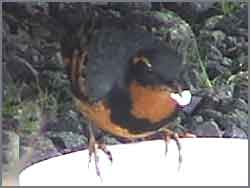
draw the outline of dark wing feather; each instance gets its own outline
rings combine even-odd
[[[91,103],[97,101],[108,94],[111,90],[115,83],[120,86],[118,87],[123,87],[125,74],[128,67],[127,65],[131,58],[135,56],[139,50],[150,47],[158,45],[160,41],[155,38],[152,33],[141,30],[123,30],[115,28],[104,28],[99,30],[95,33],[88,49],[88,62],[86,69],[86,86],[87,94]]]

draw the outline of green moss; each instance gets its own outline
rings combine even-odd
[[[16,116],[18,114],[18,110],[20,105],[20,100],[19,91],[17,87],[14,83],[10,82],[10,84],[6,87],[3,88],[3,107],[2,112],[3,118],[8,118]]]
[[[21,107],[18,111],[18,116],[16,117],[19,121],[21,126],[20,129],[20,131],[28,133],[31,133],[39,130],[40,128],[41,109],[37,103],[30,101],[27,102],[22,102],[20,107]]]
[[[221,9],[224,15],[228,15],[231,14],[236,11],[240,8],[240,4],[235,2],[225,1],[227,0],[222,0],[220,4]]]
[[[27,133],[30,134],[36,132],[40,130],[41,119],[44,112],[48,113],[52,113],[56,114],[57,108],[57,101],[55,97],[46,90],[41,90],[38,86],[38,92],[33,96],[29,98],[27,97],[23,98],[21,97],[22,93],[22,85],[24,84],[19,85],[15,83],[11,82],[4,86],[3,108],[2,112],[3,116],[3,119],[16,119],[19,123],[20,127],[17,129],[23,133]]]

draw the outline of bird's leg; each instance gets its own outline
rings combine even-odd
[[[173,139],[176,143],[178,149],[179,155],[178,162],[179,160],[179,168],[177,169],[180,169],[182,161],[181,145],[179,141],[179,137],[177,133],[174,132],[167,129],[165,130],[164,130],[163,134],[163,138],[165,142],[165,155],[167,155],[168,149],[168,145],[171,139]]]
[[[108,156],[109,161],[110,159],[111,164],[113,160],[111,152],[107,149],[106,143],[105,141],[105,137],[104,133],[99,130],[96,130],[95,135],[96,135],[95,139],[96,137],[96,141],[98,149],[102,150],[104,153],[105,154]]]
[[[102,150],[108,157],[108,158],[112,164],[113,161],[113,158],[111,153],[107,148],[106,144],[104,143],[98,143],[98,148]]]
[[[179,155],[179,159],[178,161],[179,163],[178,169],[179,171],[182,163],[182,156],[181,149],[181,145],[178,138],[179,138],[178,134],[176,133],[172,135],[173,140],[175,141],[178,149]]]
[[[165,134],[164,133],[163,138],[165,142],[165,157],[167,155],[168,151],[168,145],[171,139],[171,138],[168,134]]]
[[[89,129],[89,143],[88,147],[89,153],[89,164],[90,164],[92,157],[92,155],[94,155],[94,159],[96,171],[97,175],[101,178],[101,176],[100,171],[98,166],[99,158],[97,154],[97,148],[95,136],[93,132],[92,125],[88,125]]]
[[[178,171],[180,168],[182,163],[183,157],[182,159],[181,146],[179,139],[180,138],[194,138],[197,136],[195,135],[190,133],[186,133],[188,132],[179,135],[179,134],[169,130],[170,129],[165,129],[163,132],[163,138],[165,142],[165,155],[167,155],[168,149],[168,145],[171,139],[173,139],[175,142],[177,146],[179,154],[179,159],[178,157],[179,164]]]
[[[89,165],[90,163],[93,155],[94,157],[94,159],[96,171],[97,175],[101,178],[101,175],[100,170],[98,164],[99,160],[99,156],[97,154],[98,149],[101,149],[108,157],[111,162],[113,161],[112,155],[110,151],[107,148],[105,142],[103,138],[104,135],[98,136],[100,137],[96,139],[93,128],[91,124],[88,125],[89,129],[89,144],[88,148],[89,152]]]

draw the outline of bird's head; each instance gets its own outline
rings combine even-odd
[[[143,87],[152,88],[152,90],[160,90],[161,92],[165,90],[170,97],[178,106],[183,107],[187,105],[191,102],[191,93],[182,77],[184,66],[182,61],[182,57],[173,50],[169,48],[153,48],[151,49],[141,50],[131,61],[130,65],[130,69],[129,73],[130,81],[134,81]]]

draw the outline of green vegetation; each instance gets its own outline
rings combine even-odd
[[[3,108],[2,112],[3,116],[3,119],[14,119],[18,120],[20,127],[18,127],[18,130],[25,133],[32,133],[36,131],[40,130],[40,124],[43,112],[52,112],[56,113],[57,109],[57,102],[54,96],[46,91],[39,89],[38,95],[35,100],[31,98],[28,98],[24,99],[21,97],[23,88],[25,84],[24,83],[20,86],[15,83],[12,82],[8,84],[8,85],[4,90],[3,104]]]
[[[220,3],[220,7],[224,15],[228,15],[232,13],[233,12],[234,12],[239,9],[240,6],[239,3],[234,2],[230,1],[222,0]]]

